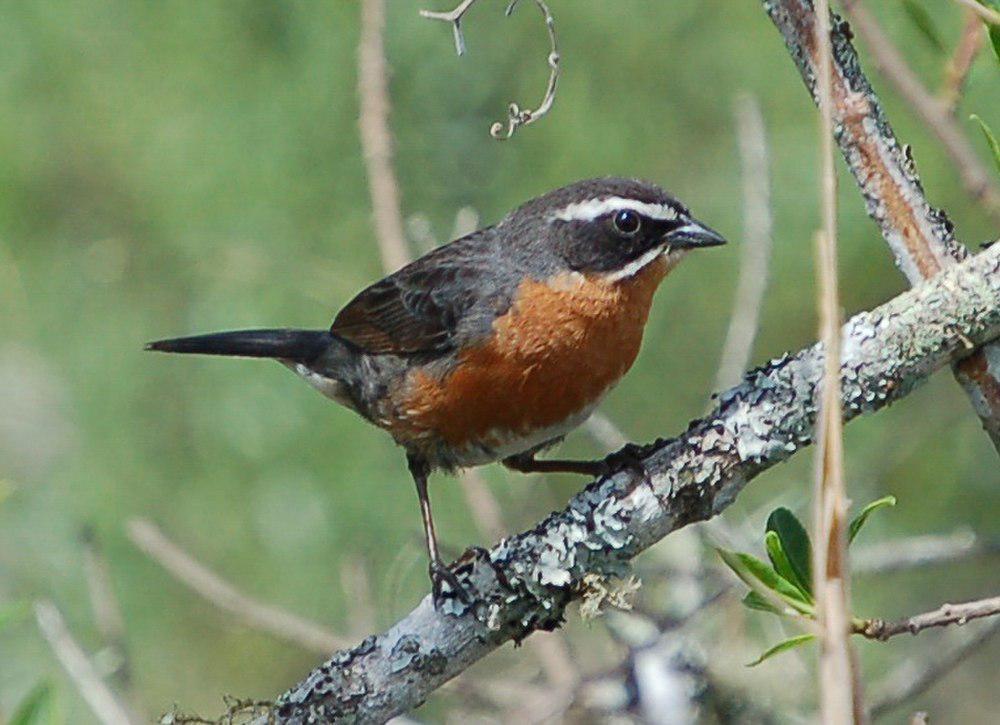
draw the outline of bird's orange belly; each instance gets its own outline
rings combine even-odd
[[[445,448],[457,465],[473,465],[520,452],[561,436],[580,423],[632,365],[638,353],[653,294],[668,269],[663,259],[653,262],[630,279],[612,283],[574,273],[561,275],[546,282],[529,281],[522,286],[510,310],[494,322],[490,340],[459,355],[457,364],[444,376],[435,376],[420,368],[412,371],[405,382],[399,406],[386,426],[402,445],[429,450]]]

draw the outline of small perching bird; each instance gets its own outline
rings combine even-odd
[[[536,453],[553,445],[584,420],[629,369],[637,356],[655,289],[690,249],[725,244],[721,235],[694,219],[687,208],[651,182],[610,177],[577,182],[526,202],[494,226],[482,229],[434,250],[362,291],[340,311],[329,330],[269,329],[227,332],[151,342],[147,350],[277,359],[325,395],[390,433],[404,449],[421,505],[435,603],[447,592],[465,599],[466,593],[440,557],[427,489],[427,477],[435,468],[447,471],[496,461],[521,472],[569,472],[590,475],[611,473],[613,458],[594,461],[536,460]]]

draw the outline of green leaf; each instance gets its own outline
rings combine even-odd
[[[874,501],[865,506],[855,519],[849,524],[848,544],[852,543],[860,530],[866,522],[871,514],[881,508],[895,506],[896,502],[895,497],[890,495]]]
[[[903,7],[912,22],[938,52],[945,52],[946,47],[939,34],[935,25],[934,21],[923,4],[915,0],[902,0]]]
[[[760,611],[768,612],[779,616],[783,616],[787,613],[782,610],[754,590],[750,590],[741,601],[743,605],[750,609]]]
[[[766,526],[767,531],[776,533],[793,575],[783,574],[790,581],[798,585],[800,589],[808,595],[808,600],[812,602],[811,589],[812,580],[811,575],[811,545],[809,536],[799,519],[788,508],[780,507],[769,514]]]
[[[999,173],[1000,171],[1000,144],[989,126],[976,114],[971,114],[970,119],[977,121],[986,139],[988,145],[992,154]]]
[[[812,615],[814,610],[810,603],[804,600],[802,593],[794,586],[776,572],[771,566],[751,555],[717,548],[717,552],[723,560],[751,589],[758,590],[762,588],[771,590],[781,600],[797,611],[803,614]]]
[[[746,665],[748,667],[753,667],[776,655],[790,650],[805,644],[815,639],[815,635],[811,634],[805,634],[793,637],[779,643],[765,651],[758,659]]]
[[[800,582],[783,548],[777,533],[773,531],[768,531],[765,536],[765,545],[770,559],[777,573],[799,591],[803,600],[811,602],[812,598],[807,587]]]
[[[35,686],[21,702],[16,709],[10,719],[8,725],[38,725],[51,722],[53,713],[54,689],[49,683],[44,682]]]

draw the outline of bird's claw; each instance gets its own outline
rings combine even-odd
[[[442,561],[431,561],[429,565],[429,573],[432,585],[432,599],[436,610],[445,599],[446,592],[443,588],[444,583],[448,585],[448,594],[459,599],[465,604],[470,604],[472,600],[469,593],[456,576]]]

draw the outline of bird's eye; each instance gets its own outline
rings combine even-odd
[[[641,225],[641,220],[639,216],[636,212],[629,210],[621,210],[616,213],[613,218],[613,223],[616,229],[621,233],[627,235],[633,235],[638,232]]]

